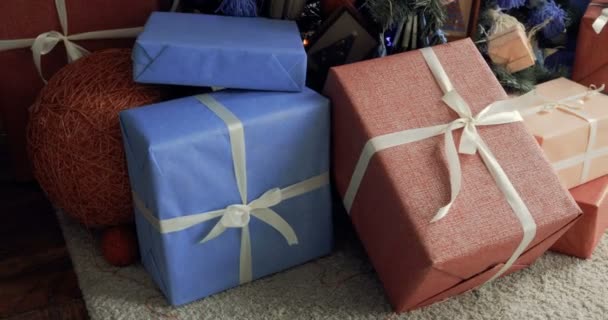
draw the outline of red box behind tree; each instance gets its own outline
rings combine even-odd
[[[31,49],[25,48],[0,51],[0,65],[2,65],[2,73],[0,77],[0,117],[8,137],[8,144],[14,168],[14,177],[18,180],[31,180],[32,173],[26,150],[26,129],[28,114],[27,110],[44,84],[38,73],[34,63]],[[169,0],[65,0],[66,6],[68,35],[96,31],[125,28],[142,27],[151,12],[169,8]],[[43,33],[51,31],[63,32],[54,0],[36,0],[20,1],[0,1],[0,40],[8,40],[34,38]],[[60,42],[52,51],[42,57],[42,68],[44,77],[48,79],[68,61],[64,45]],[[134,39],[103,39],[101,40],[78,40],[73,42],[90,51],[118,47],[131,47]]]
[[[581,21],[577,42],[577,46],[573,70],[572,79],[575,81],[585,85],[594,85],[599,86],[605,83],[608,87],[608,51],[606,45],[608,42],[608,24],[598,33],[594,30],[593,25],[596,20],[602,14],[602,10],[608,7],[608,0],[593,0],[587,9]]]

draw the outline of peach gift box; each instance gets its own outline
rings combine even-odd
[[[608,175],[575,188],[573,188],[570,192],[583,211],[583,215],[575,225],[555,243],[551,250],[583,258],[590,258],[595,248],[608,228]]]
[[[450,200],[450,181],[446,163],[444,136],[439,135],[422,141],[394,146],[375,153],[371,158],[349,212],[353,224],[375,268],[393,307],[398,312],[421,307],[480,286],[497,274],[514,252],[522,240],[523,234],[522,226],[479,155],[459,155],[462,175],[462,188],[448,214],[440,221],[430,222],[437,210]],[[443,94],[419,50],[332,68],[324,92],[332,101],[333,176],[336,188],[343,199],[364,146],[371,138],[404,130],[446,124],[459,117],[442,102]],[[536,142],[520,121],[501,125],[479,126],[477,130],[523,200],[536,224],[536,234],[531,243],[505,274],[527,267],[553,244],[579,218],[580,212],[569,193],[562,185]],[[473,114],[477,114],[490,103],[508,97],[470,39],[432,47],[456,90],[470,105]],[[454,131],[457,146],[462,129]]]
[[[524,118],[524,123],[535,137],[546,155],[556,170],[563,184],[569,189],[608,174],[608,96],[598,92],[593,92],[591,89],[565,78],[560,78],[538,85],[535,90],[535,94],[528,94],[520,99],[521,103],[519,109]],[[565,99],[570,101],[563,103],[554,103]],[[592,122],[595,127],[595,133],[591,130]]]

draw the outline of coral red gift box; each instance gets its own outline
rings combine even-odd
[[[29,46],[21,49],[0,50],[0,64],[2,68],[0,79],[0,117],[8,138],[8,144],[14,168],[13,173],[18,180],[29,180],[32,176],[31,169],[27,155],[25,134],[28,115],[27,110],[44,84],[34,64],[32,53]],[[166,9],[169,5],[168,0],[134,0],[130,1],[114,0],[65,0],[68,35],[96,31],[124,28],[142,27],[152,11]],[[33,38],[50,31],[62,32],[56,4],[64,1],[42,0],[29,0],[27,1],[0,1],[0,41]],[[63,44],[60,40],[58,45],[50,52],[42,57],[42,73],[47,80],[60,68],[68,62]],[[76,40],[75,43],[91,51],[116,47],[131,47],[134,39],[101,39],[99,40]]]
[[[576,201],[583,211],[583,214],[579,221],[554,244],[551,250],[587,259],[591,257],[594,250],[603,235],[608,228],[608,176],[604,176],[572,189],[570,191]]]
[[[608,24],[602,27],[602,20],[608,21],[608,0],[593,0],[588,7],[581,21],[577,42],[572,78],[575,81],[587,85],[595,85],[599,86],[603,84],[608,85],[608,50],[606,50],[606,43],[608,43]]]
[[[412,310],[480,286],[500,271],[522,241],[523,233],[522,226],[479,155],[459,155],[462,175],[462,188],[450,211],[442,220],[430,223],[438,209],[450,200],[450,181],[446,163],[444,136],[440,135],[420,141],[391,147],[373,154],[349,211],[354,226],[376,270],[391,303],[396,311]],[[443,94],[419,50],[333,68],[324,91],[332,100],[333,177],[336,188],[343,200],[364,145],[372,138],[404,130],[446,124],[458,118],[442,101]],[[580,211],[557,177],[535,140],[520,121],[508,124],[478,127],[477,131],[493,154],[527,207],[537,226],[535,238],[505,274],[525,268],[551,246],[579,217]],[[435,47],[434,51],[454,86],[475,114],[494,101],[508,97],[469,38]],[[454,131],[457,146],[462,129]]]

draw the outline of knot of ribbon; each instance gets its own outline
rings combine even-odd
[[[556,100],[545,96],[536,90],[531,91],[528,93],[513,99],[513,101],[517,101],[519,105],[524,106],[520,108],[519,112],[525,116],[534,113],[546,113],[559,110],[572,114],[586,120],[590,117],[577,111],[583,109],[586,102],[592,97],[600,93],[605,89],[605,85],[601,85],[599,88],[593,84],[584,92]],[[543,102],[539,103],[535,103],[539,98]]]
[[[56,31],[50,31],[41,34],[35,38],[31,47],[34,62],[41,78],[45,81],[42,73],[41,60],[41,56],[47,54],[52,51],[59,42],[63,41],[66,51],[69,64],[70,63],[90,53],[88,50],[78,45],[70,40],[70,36],[67,36],[60,32]]]
[[[282,201],[281,191],[277,188],[274,188],[264,194],[259,198],[248,205],[241,205],[237,204],[228,206],[225,210],[225,213],[220,221],[221,224],[225,227],[241,228],[249,224],[250,216],[255,213],[254,210],[259,209],[267,209],[278,204]]]
[[[270,208],[282,202],[283,198],[281,189],[277,188],[273,188],[265,193],[260,197],[249,204],[236,204],[230,205],[225,208],[221,217],[217,223],[201,242],[202,243],[206,242],[220,235],[228,228],[243,228],[248,226],[252,215],[263,221],[275,229],[282,234],[289,245],[293,245],[298,243],[297,237],[294,230],[291,227],[284,219]]]
[[[483,162],[495,181],[498,188],[503,194],[522,227],[523,235],[519,245],[503,266],[489,281],[493,280],[506,272],[525,250],[535,237],[537,227],[533,217],[515,188],[491,151],[477,131],[477,127],[506,124],[521,121],[523,117],[514,109],[514,103],[510,100],[497,101],[487,106],[474,116],[469,105],[454,88],[442,65],[432,48],[424,48],[420,51],[436,81],[444,94],[442,98],[445,105],[457,113],[459,117],[447,124],[404,130],[371,138],[365,145],[358,160],[343,200],[346,210],[350,214],[356,196],[368,166],[374,154],[382,150],[427,139],[436,136],[443,135],[449,175],[450,187],[450,201],[436,212],[430,222],[436,222],[446,217],[461,190],[461,169],[459,154],[479,154]],[[453,136],[453,130],[463,129],[460,144],[457,149]]]
[[[596,18],[592,24],[592,27],[596,34],[600,34],[608,22],[608,8],[603,8],[600,15]],[[591,4],[594,5],[601,5],[599,4]]]
[[[560,109],[581,110],[583,106],[579,105],[562,104],[552,103],[547,103],[542,105],[540,110],[537,112],[542,113],[546,113],[554,111],[558,109]]]
[[[446,152],[450,174],[451,193],[450,202],[440,209],[430,222],[435,222],[445,217],[459,194],[461,187],[461,171],[458,153],[470,155],[476,154],[481,147],[488,150],[477,130],[477,126],[499,125],[523,120],[517,111],[491,112],[501,103],[494,103],[487,106],[475,116],[473,116],[469,105],[460,95],[455,89],[451,88],[442,98],[446,105],[456,112],[461,117],[449,123],[444,132]],[[455,144],[453,136],[453,131],[463,127],[463,131],[458,149],[455,148]],[[486,162],[486,158],[481,158]]]
[[[219,222],[223,227],[228,228],[241,228],[248,225],[250,220],[251,212],[252,208],[248,205],[240,205],[231,205],[226,208],[224,214]]]
[[[227,206],[225,209],[220,211],[221,217],[211,230],[199,243],[204,243],[213,239],[219,236],[228,228],[240,228],[242,231],[241,236],[240,269],[240,282],[244,283],[252,281],[251,250],[251,239],[249,233],[249,224],[252,216],[253,216],[271,226],[281,234],[289,245],[294,245],[298,243],[296,234],[292,227],[278,214],[269,208],[278,204],[283,200],[281,189],[275,188],[266,192],[262,196],[248,204],[236,204]],[[214,212],[209,212],[209,218],[215,217]]]
[[[204,94],[195,97],[199,102],[210,110],[226,124],[230,140],[234,173],[241,204],[231,204],[222,209],[160,220],[149,210],[139,196],[134,191],[133,196],[135,206],[144,217],[162,233],[167,233],[180,231],[213,219],[219,218],[213,227],[199,243],[205,243],[219,236],[229,228],[236,228],[241,229],[240,264],[240,283],[250,282],[252,278],[251,240],[249,230],[250,220],[254,217],[275,229],[283,236],[288,245],[295,245],[299,243],[295,232],[286,220],[271,208],[288,199],[299,196],[325,186],[329,183],[329,176],[327,172],[283,188],[272,188],[253,201],[248,202],[246,159],[244,130],[242,122],[227,108],[210,95]]]

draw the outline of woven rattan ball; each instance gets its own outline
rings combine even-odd
[[[41,92],[31,109],[28,131],[28,147],[36,178],[55,206],[62,208],[65,212],[87,226],[94,227],[119,225],[133,220],[132,202],[118,117],[119,111],[160,101],[164,95],[159,87],[140,85],[133,82],[132,74],[131,51],[127,49],[112,49],[93,53],[68,65],[55,74]]]

